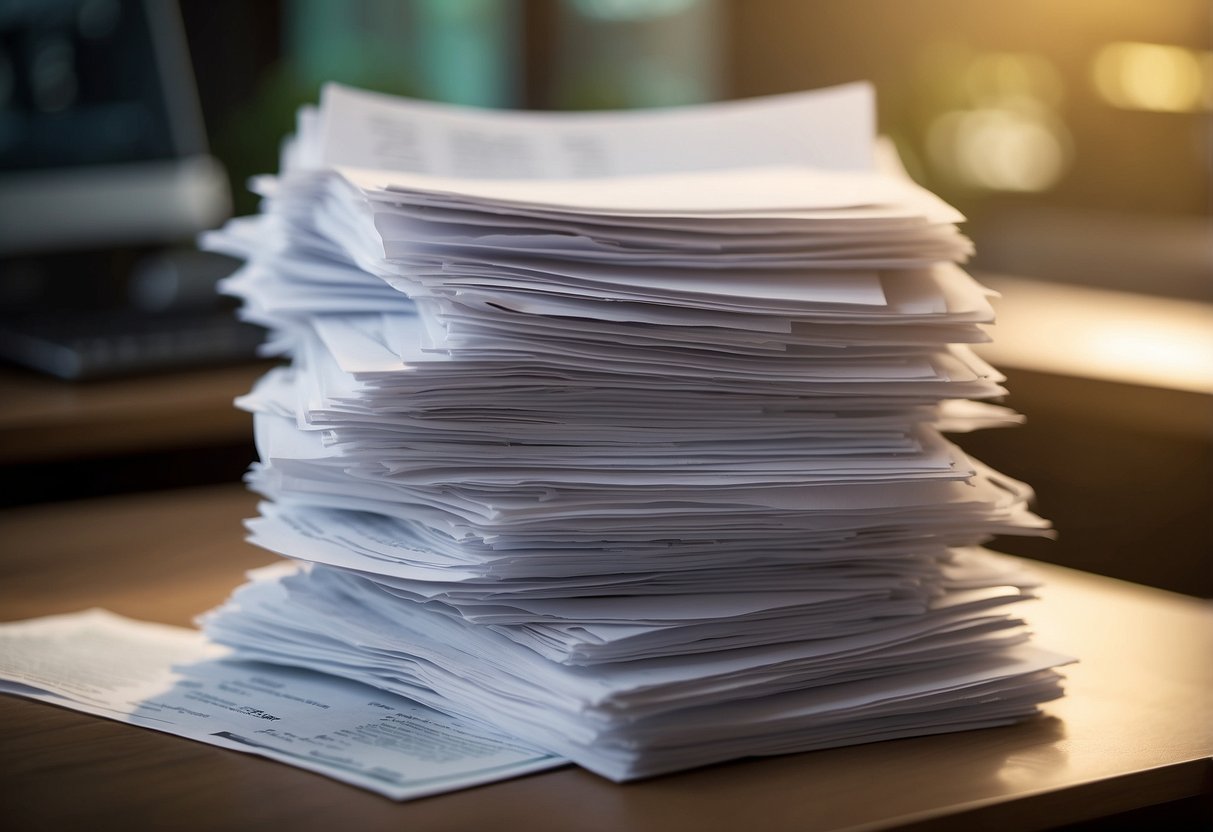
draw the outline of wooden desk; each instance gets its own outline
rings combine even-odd
[[[291,767],[33,702],[0,696],[0,813],[9,829],[106,828],[249,829],[568,830],[675,830],[964,829],[1038,829],[1213,792],[1213,615],[1203,602],[1054,566],[1039,566],[1047,590],[1029,614],[1044,645],[1078,655],[1083,663],[1067,670],[1069,695],[1047,707],[1049,717],[1017,726],[734,763],[624,786],[569,768],[402,805]],[[223,599],[245,569],[273,559],[241,541],[240,518],[254,512],[254,498],[233,486],[26,508],[0,513],[0,617],[9,620],[99,605],[135,617],[186,625],[194,614]]]

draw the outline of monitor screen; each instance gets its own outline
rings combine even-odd
[[[122,244],[154,244],[188,237],[221,221],[229,210],[230,194],[221,166],[209,156],[188,55],[176,4],[159,0],[18,0],[0,7],[0,256]]]

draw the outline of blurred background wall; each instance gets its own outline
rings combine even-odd
[[[1209,0],[1020,0],[438,0],[180,0],[176,41],[153,62],[151,47],[125,48],[126,64],[112,56],[129,23],[174,4],[125,0],[6,0],[0,4],[0,202],[0,242],[16,211],[3,196],[56,169],[74,183],[103,159],[80,154],[105,135],[152,135],[156,94],[136,81],[170,72],[173,57],[193,73],[166,100],[195,102],[198,128],[139,151],[157,161],[212,159],[201,176],[211,207],[146,239],[51,236],[35,245],[27,234],[0,251],[0,319],[20,328],[36,317],[63,324],[65,307],[144,318],[174,308],[215,304],[209,288],[230,263],[197,262],[188,241],[197,229],[256,207],[243,185],[249,176],[275,168],[279,138],[292,128],[295,109],[329,79],[405,95],[483,106],[575,109],[658,106],[782,92],[868,78],[878,90],[880,129],[894,140],[911,174],[966,212],[978,252],[971,269],[1006,295],[989,357],[1009,374],[1010,404],[1028,415],[1027,427],[961,438],[974,455],[1038,487],[1040,511],[1058,524],[1059,542],[1008,541],[1014,551],[1186,592],[1213,596],[1213,238],[1210,225],[1213,85]],[[165,484],[164,448],[63,456],[52,465],[19,457],[11,473],[44,482],[7,500],[46,499]],[[183,439],[173,481],[235,479],[250,453],[246,440],[227,439],[225,463],[201,462]],[[58,156],[37,153],[49,136],[65,146]]]

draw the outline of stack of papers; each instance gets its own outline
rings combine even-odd
[[[265,210],[209,236],[207,244],[248,261],[228,283],[251,319],[272,328],[268,350],[291,357],[239,402],[253,413],[260,458],[248,480],[266,499],[250,539],[299,565],[254,579],[203,621],[205,632],[245,658],[310,668],[376,686],[495,733],[503,732],[619,781],[732,759],[1016,722],[1061,692],[1056,667],[1068,659],[1032,646],[1011,605],[1031,596],[1032,579],[980,546],[996,533],[1048,534],[1048,524],[1029,511],[1030,490],[969,458],[943,434],[1018,422],[1017,414],[986,401],[1003,395],[999,374],[969,351],[993,317],[986,292],[956,265],[970,253],[955,211],[902,175],[873,137],[871,89],[854,85],[819,92],[675,110],[608,114],[491,113],[394,99],[330,85],[318,109],[304,109],[277,176],[257,179]]]

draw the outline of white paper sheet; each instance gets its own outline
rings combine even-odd
[[[311,145],[303,152],[308,161],[327,166],[347,165],[463,177],[560,178],[619,175],[732,167],[743,159],[761,158],[765,164],[796,163],[841,170],[863,170],[872,167],[875,106],[872,86],[857,82],[828,89],[666,111],[578,112],[506,112],[415,101],[329,84],[323,89],[319,113],[307,113],[301,132]]]
[[[562,765],[565,761],[480,726],[473,726],[393,694],[344,679],[305,670],[224,659],[230,651],[205,641],[198,631],[127,619],[95,608],[79,613],[0,624],[0,690],[80,711],[283,762],[402,801],[501,780]]]

